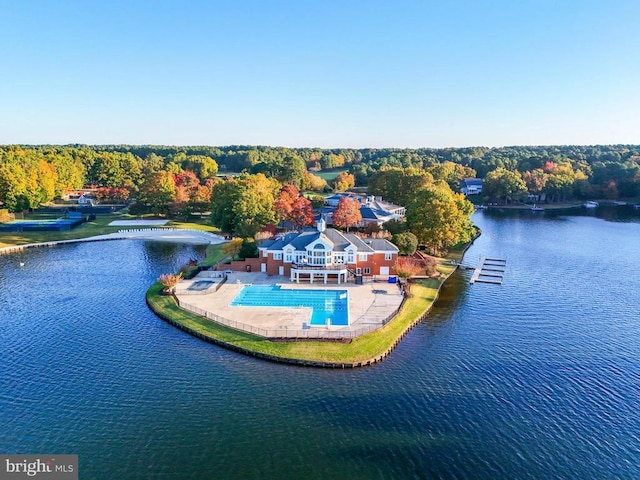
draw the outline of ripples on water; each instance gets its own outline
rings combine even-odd
[[[461,271],[443,288],[441,300],[428,320],[412,331],[388,359],[377,367],[348,371],[313,370],[258,361],[201,342],[158,320],[145,306],[143,292],[156,277],[203,253],[191,247],[126,241],[76,245],[0,257],[0,446],[0,452],[80,454],[82,478],[640,478],[640,369],[637,307],[640,294],[640,224],[607,222],[594,218],[562,217],[558,219],[503,218],[480,214],[475,217],[485,233],[468,252],[464,262],[473,266],[482,254],[508,258],[504,285],[468,285],[469,272]]]

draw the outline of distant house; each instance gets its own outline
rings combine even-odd
[[[483,179],[473,178],[466,178],[460,182],[460,191],[465,195],[476,195],[482,192],[483,183]]]
[[[291,281],[300,282],[300,280],[312,282],[317,281],[325,283],[329,281],[346,282],[350,274],[369,276],[373,275],[388,276],[398,257],[398,248],[386,239],[363,239],[353,234],[343,233],[331,228],[326,228],[325,220],[321,219],[317,223],[317,228],[279,236],[260,245],[259,250],[260,254],[259,261],[261,271],[270,275],[289,276]]]
[[[91,197],[86,194],[83,194],[78,197],[77,201],[80,206],[94,206],[95,204],[95,198]]]
[[[360,212],[363,219],[358,226],[365,227],[370,224],[374,223],[380,226],[387,221],[400,219],[404,217],[406,211],[405,207],[399,206],[385,201],[380,197],[350,194],[351,193],[339,193],[326,198],[325,201],[327,205],[321,209],[321,216],[325,221],[329,225],[333,224],[333,213],[340,200],[345,197],[356,199],[360,202]]]
[[[353,194],[347,193],[339,193],[332,195],[325,198],[325,202],[328,206],[333,207],[337,207],[340,200],[345,197],[352,198],[357,198],[357,196]]]

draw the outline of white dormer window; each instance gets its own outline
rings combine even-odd
[[[355,257],[354,252],[350,251],[348,252],[347,253],[347,263],[355,263]]]
[[[293,255],[292,254],[290,251],[286,251],[288,252],[285,252],[285,262],[289,263],[292,262]]]

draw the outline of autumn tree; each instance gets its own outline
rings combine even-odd
[[[410,230],[418,239],[421,244],[428,247],[437,254],[458,243],[471,241],[474,230],[470,218],[473,212],[473,206],[462,194],[453,192],[449,186],[443,181],[438,181],[415,192],[411,201],[407,206],[406,220]]]
[[[294,228],[314,225],[315,221],[315,218],[311,201],[303,196],[299,196],[293,203],[289,219]]]
[[[543,171],[545,170],[539,168],[531,171],[526,171],[522,176],[525,183],[527,189],[529,193],[534,194],[538,194],[542,192],[545,187],[548,175]]]
[[[175,289],[175,287],[179,284],[182,279],[182,273],[177,274],[162,274],[158,280],[164,287],[163,292],[168,293],[172,293]]]
[[[443,161],[445,162],[435,164],[427,168],[426,170],[433,175],[433,180],[443,180],[449,185],[452,190],[456,190],[458,188],[461,181],[466,178],[475,178],[476,172],[470,167],[449,161]]]
[[[368,190],[370,194],[381,196],[386,200],[400,205],[405,206],[409,203],[415,191],[429,184],[433,183],[433,176],[427,172],[413,168],[397,168],[382,168],[370,177]]]
[[[222,253],[226,255],[231,258],[231,260],[235,259],[239,253],[242,246],[243,242],[242,238],[235,238],[224,244],[221,248]]]
[[[556,164],[548,161],[544,168],[547,173],[547,180],[543,190],[551,201],[563,201],[572,196],[575,182],[578,178],[583,178],[583,174],[575,171],[571,165],[567,163],[563,164]]]
[[[355,179],[354,175],[346,172],[341,172],[334,180],[333,184],[335,192],[343,192],[355,186]]]
[[[194,173],[199,180],[215,177],[218,171],[218,164],[213,158],[202,155],[189,155],[180,163],[183,169]]]
[[[29,201],[27,195],[25,173],[21,166],[15,163],[7,163],[5,164],[0,164],[0,202],[11,212],[21,211],[30,207]]]
[[[424,268],[418,260],[411,257],[404,256],[402,257],[398,257],[393,267],[394,273],[400,278],[405,280],[412,277],[424,272]]]
[[[313,225],[314,221],[313,209],[311,201],[302,196],[296,187],[291,184],[286,184],[280,191],[274,205],[278,217],[291,223],[294,228],[305,226]]]
[[[252,237],[270,223],[276,223],[276,214],[274,206],[277,193],[280,189],[280,184],[276,180],[267,178],[262,174],[251,175],[243,174],[237,177],[218,182],[213,186],[211,196],[211,220],[214,225],[224,231],[237,234],[246,237]]]
[[[346,229],[348,232],[350,227],[358,225],[362,220],[360,209],[360,204],[358,200],[346,197],[342,197],[339,202],[338,205],[333,213],[333,225]]]
[[[509,170],[503,167],[499,167],[487,174],[483,182],[483,194],[491,200],[499,200],[508,203],[527,193],[526,185],[519,172]]]
[[[309,172],[304,172],[303,184],[302,188],[306,190],[310,190],[316,192],[321,192],[328,188],[326,180]]]
[[[153,214],[166,214],[177,193],[177,189],[174,180],[173,175],[165,170],[161,170],[146,177],[140,187],[137,200],[148,208]]]

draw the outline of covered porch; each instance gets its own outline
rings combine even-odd
[[[303,280],[309,279],[309,283],[313,284],[315,280],[321,280],[323,284],[327,284],[329,279],[333,279],[337,278],[337,284],[346,283],[348,282],[348,275],[349,273],[345,265],[322,266],[298,265],[291,266],[290,282],[300,283],[301,275]]]

